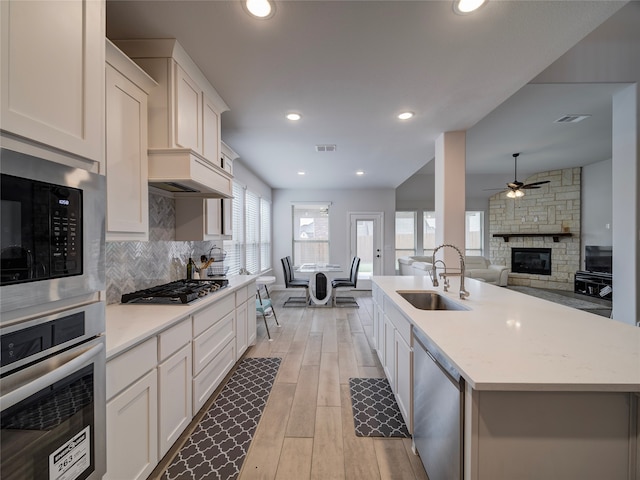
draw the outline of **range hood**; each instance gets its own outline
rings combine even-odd
[[[148,184],[154,187],[171,192],[176,196],[194,196],[206,198],[232,198],[232,175],[219,166],[190,149],[170,148],[172,149],[148,149]]]

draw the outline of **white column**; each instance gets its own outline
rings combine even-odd
[[[442,133],[436,140],[435,153],[435,203],[436,225],[436,245],[451,244],[459,248],[463,255],[465,250],[465,177],[466,155],[466,132],[462,131]],[[448,268],[457,268],[459,264],[459,256],[453,249],[445,248],[438,251],[437,258],[444,260]]]
[[[613,95],[612,175],[613,205],[612,219],[613,229],[613,318],[632,325],[640,320],[639,300],[640,295],[640,174],[638,163],[640,128],[638,117],[640,110],[640,96],[637,91],[637,85],[634,84]]]

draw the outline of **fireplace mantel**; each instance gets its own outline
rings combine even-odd
[[[554,242],[559,242],[560,237],[571,237],[572,233],[568,232],[550,233],[535,233],[497,233],[493,234],[493,237],[502,237],[504,240],[504,242],[509,242],[510,238],[515,237],[552,237]]]

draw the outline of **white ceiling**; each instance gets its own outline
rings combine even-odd
[[[467,130],[467,172],[471,174],[494,173],[512,181],[514,152],[522,152],[518,166],[519,176],[551,169],[584,165],[611,157],[611,96],[617,85],[524,85],[627,2],[621,1],[578,1],[492,0],[473,15],[454,15],[451,1],[277,1],[275,15],[269,20],[252,19],[237,1],[129,1],[107,0],[107,34],[109,38],[177,38],[231,109],[222,116],[223,140],[240,155],[241,161],[274,188],[395,188],[433,158],[435,140],[442,131]],[[562,115],[587,113],[593,116],[578,124],[559,125],[552,122]],[[316,153],[315,144],[337,144],[336,153]],[[415,111],[415,118],[403,122],[394,118],[403,110]],[[283,117],[292,110],[303,114],[302,120],[294,124]],[[367,173],[360,178],[354,174],[359,168]],[[304,177],[297,175],[299,169],[308,172]]]

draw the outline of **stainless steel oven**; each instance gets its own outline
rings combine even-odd
[[[105,177],[81,169],[69,167],[42,159],[5,149],[0,149],[1,186],[0,191],[0,289],[0,313],[94,293],[104,289]]]
[[[105,315],[103,302],[95,302],[0,328],[1,357],[0,362],[0,479],[9,480],[100,480],[106,471],[105,344],[104,331]]]

